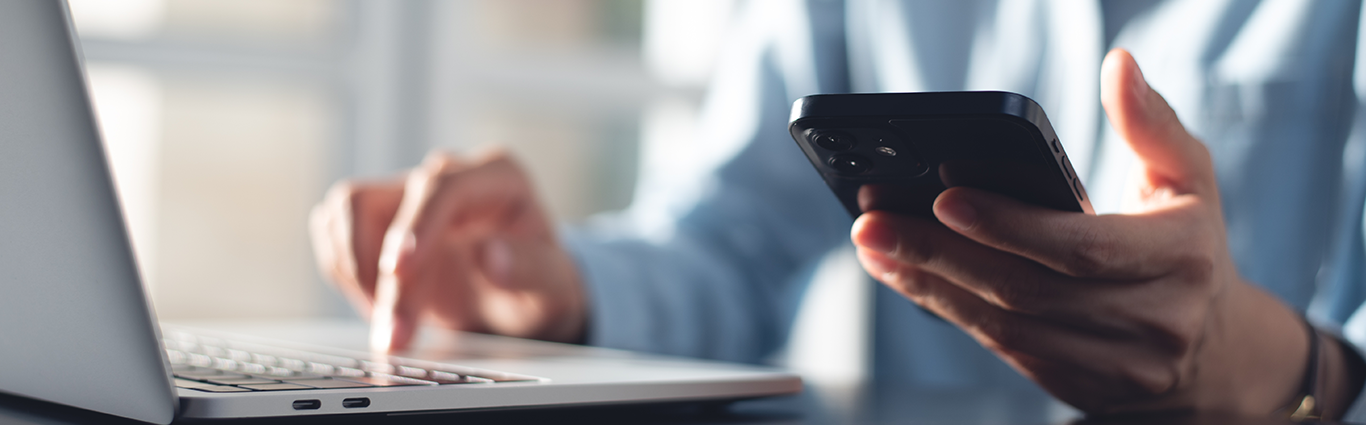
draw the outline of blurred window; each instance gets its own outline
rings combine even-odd
[[[640,112],[654,85],[640,62],[641,3],[633,0],[450,1],[306,0],[72,0],[71,6],[87,61],[94,96],[142,268],[161,317],[171,319],[302,316],[349,313],[337,296],[324,288],[314,269],[306,231],[306,214],[332,180],[355,175],[382,179],[414,164],[433,147],[462,151],[498,141],[523,155],[559,218],[569,220],[628,204],[634,180]]]
[[[161,318],[170,319],[350,315],[349,307],[323,284],[313,265],[306,225],[308,212],[330,183],[343,177],[391,178],[435,147],[465,153],[493,143],[507,146],[522,157],[556,217],[567,222],[630,204],[640,162],[685,153],[721,29],[727,25],[733,0],[121,0],[70,0],[94,96],[139,259]]]

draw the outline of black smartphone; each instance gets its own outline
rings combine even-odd
[[[996,192],[1026,202],[1059,210],[1095,214],[1088,197],[1042,108],[1027,96],[1006,92],[928,92],[908,93],[810,95],[794,102],[789,128],[791,135],[851,215],[856,217],[866,210],[885,210],[934,219],[931,206],[938,195],[949,187],[965,186]],[[861,207],[859,199],[860,188],[871,185],[870,192]]]

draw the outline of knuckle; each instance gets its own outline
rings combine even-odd
[[[937,248],[935,243],[930,238],[912,234],[910,237],[906,237],[898,229],[893,231],[901,234],[896,235],[897,246],[894,252],[893,256],[910,263],[917,264],[926,264],[934,260],[937,256]]]
[[[1142,364],[1133,364],[1122,366],[1120,377],[1135,394],[1148,397],[1164,395],[1175,389],[1180,381],[1180,373],[1174,365],[1161,361]]]
[[[1012,321],[985,319],[979,320],[974,326],[980,334],[990,341],[989,344],[995,348],[1008,350],[1018,346],[1023,342],[1025,337],[1020,327]]]
[[[428,152],[423,162],[423,168],[434,169],[438,170],[453,167],[459,164],[459,160],[457,156],[450,152],[440,149],[435,149]]]
[[[1201,339],[1203,328],[1202,321],[1189,317],[1179,316],[1177,317],[1169,317],[1167,321],[1154,326],[1154,338],[1159,346],[1172,356],[1183,357],[1195,350]]]
[[[886,282],[903,295],[913,300],[920,300],[930,295],[932,289],[924,272],[914,267],[898,267],[897,269],[888,273],[888,277],[891,282]]]
[[[993,271],[989,283],[990,291],[987,298],[990,303],[1006,310],[1021,312],[1037,312],[1040,308],[1040,304],[1050,299],[1051,295],[1047,293],[1048,286],[1032,275],[1029,271],[1014,267],[1005,267],[1000,270]]]
[[[991,293],[991,303],[1010,311],[1032,311],[1040,298],[1038,285],[1028,282],[1011,281],[1007,280],[997,283]]]
[[[333,184],[328,190],[324,198],[326,203],[339,204],[344,202],[355,196],[358,191],[358,185],[353,180],[342,180]]]
[[[1076,239],[1078,242],[1074,247],[1072,254],[1064,263],[1064,273],[1078,277],[1087,277],[1103,275],[1110,269],[1112,263],[1117,257],[1118,245],[1112,236],[1094,229],[1084,230]]]
[[[1177,268],[1183,281],[1194,287],[1201,287],[1212,286],[1217,272],[1217,262],[1212,256],[1202,252],[1180,256],[1176,261]]]

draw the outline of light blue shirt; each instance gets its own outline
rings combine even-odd
[[[1361,347],[1366,340],[1366,251],[1363,247],[1363,203],[1366,199],[1366,121],[1356,107],[1366,96],[1366,64],[1357,44],[1362,4],[1345,0],[996,1],[988,0],[901,1],[893,0],[804,1],[763,0],[746,3],[709,97],[703,131],[694,149],[721,152],[723,159],[684,178],[644,178],[632,208],[565,232],[591,293],[590,343],[611,347],[747,362],[759,362],[784,344],[800,298],[815,264],[828,252],[847,243],[851,221],[785,131],[791,102],[803,95],[820,93],[967,90],[1005,90],[1029,95],[1046,109],[1100,213],[1119,210],[1117,195],[1135,159],[1109,127],[1099,103],[1098,67],[1106,50],[1121,46],[1133,52],[1149,81],[1170,102],[1188,128],[1211,148],[1218,173],[1231,250],[1241,274]],[[923,386],[1030,389],[1036,387],[957,329],[922,312],[905,299],[878,284],[874,306],[873,380]]]

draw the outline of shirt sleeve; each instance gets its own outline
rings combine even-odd
[[[750,2],[739,11],[738,26],[720,64],[705,106],[699,140],[684,149],[717,158],[709,164],[689,169],[684,176],[658,174],[674,168],[647,158],[632,206],[626,211],[592,218],[587,225],[562,231],[567,246],[574,255],[588,291],[590,307],[588,343],[608,347],[746,362],[760,362],[784,342],[805,275],[822,256],[847,238],[851,221],[786,131],[791,102],[802,95],[846,90],[841,20],[827,15],[843,13],[840,2]]]
[[[1366,34],[1361,31],[1366,22],[1366,10],[1362,10],[1357,29],[1357,45],[1353,81],[1357,99],[1352,131],[1343,155],[1344,193],[1344,204],[1347,208],[1342,214],[1343,219],[1333,257],[1326,263],[1322,292],[1311,306],[1309,314],[1313,322],[1334,332],[1340,332],[1341,340],[1361,358],[1366,342],[1366,101],[1366,49]],[[1366,422],[1366,392],[1359,388],[1357,397],[1341,420],[1345,422]]]

